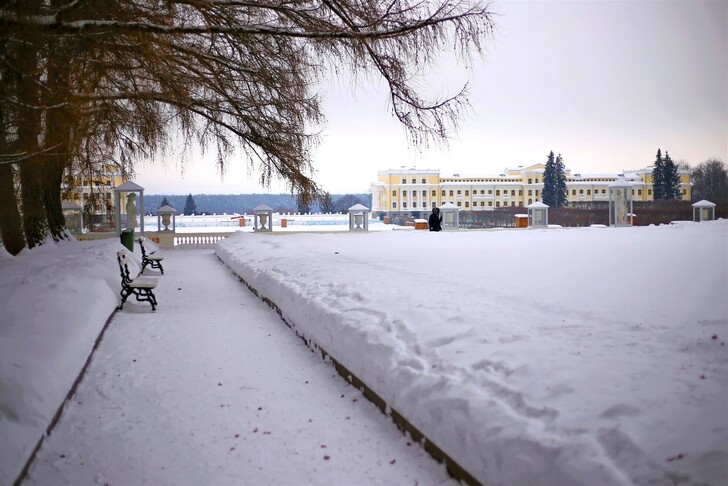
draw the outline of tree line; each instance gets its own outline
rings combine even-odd
[[[243,213],[252,214],[254,208],[262,204],[269,206],[276,212],[287,213],[338,213],[345,212],[355,204],[361,204],[371,208],[371,194],[366,193],[335,195],[325,193],[312,203],[302,207],[298,196],[289,194],[247,194],[225,195],[218,194],[158,195],[145,195],[145,202],[143,210],[145,214],[155,214],[157,208],[168,204],[182,214],[224,214]]]
[[[691,169],[686,162],[675,163],[666,150],[663,158],[662,150],[658,148],[652,171],[653,187],[653,200],[660,201],[681,200],[681,192],[679,167],[690,171],[692,185],[691,192],[691,198],[693,202],[705,199],[721,206],[728,205],[728,170],[723,162],[719,159],[711,158]],[[542,202],[550,207],[563,207],[567,205],[566,179],[563,160],[560,153],[555,157],[552,150],[547,157],[543,177]]]
[[[313,179],[312,154],[325,120],[317,84],[331,74],[350,71],[355,75],[379,75],[389,92],[389,109],[404,126],[412,144],[421,145],[445,139],[467,105],[466,90],[442,99],[427,99],[417,76],[443,52],[452,49],[465,60],[481,51],[484,42],[492,36],[494,15],[487,0],[454,0],[374,2],[351,0],[324,0],[316,2],[189,0],[6,0],[0,6],[0,237],[11,255],[43,243],[48,236],[57,241],[66,237],[60,191],[72,183],[71,174],[92,178],[106,165],[116,166],[127,180],[133,175],[136,161],[155,158],[174,144],[213,151],[222,174],[230,157],[240,150],[266,186],[276,177],[288,183],[292,192],[311,202],[323,191]]]

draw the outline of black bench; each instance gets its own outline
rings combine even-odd
[[[159,269],[163,276],[164,272],[161,262],[165,257],[153,251],[147,254],[144,244],[145,238],[141,237],[137,240],[140,246],[142,255],[142,265],[140,273],[142,273],[147,265],[154,269]]]
[[[138,276],[135,278],[131,278],[128,266],[127,250],[122,250],[117,252],[117,258],[119,265],[121,276],[121,303],[117,309],[122,309],[123,305],[129,296],[133,294],[138,302],[150,302],[152,309],[155,312],[157,303],[156,298],[153,293],[153,289],[157,286],[157,279],[153,277]]]

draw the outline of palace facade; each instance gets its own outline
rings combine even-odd
[[[395,215],[420,217],[430,212],[432,208],[449,202],[467,211],[486,211],[506,207],[526,206],[542,199],[544,164],[535,164],[505,169],[502,174],[487,176],[462,176],[456,173],[449,177],[441,175],[439,170],[419,169],[412,167],[404,167],[379,171],[377,182],[372,184],[372,214],[379,217]],[[569,169],[565,169],[568,204],[573,205],[584,202],[608,202],[609,192],[607,186],[622,176],[632,184],[633,201],[653,201],[652,167],[641,169],[615,174],[588,174],[574,173]],[[691,201],[691,184],[689,170],[679,170],[682,200]]]

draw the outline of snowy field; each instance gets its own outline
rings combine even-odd
[[[407,231],[330,234],[269,235],[238,232],[218,245],[216,254],[262,294],[275,302],[295,327],[351,370],[478,479],[490,485],[557,484],[726,484],[728,480],[728,299],[728,221],[648,227],[448,232]],[[12,481],[65,396],[118,298],[117,239],[43,246],[13,258],[0,254],[0,463],[0,485]],[[154,316],[164,319],[163,304]]]
[[[728,295],[728,221],[647,227],[455,232],[435,233],[425,232],[282,236],[238,233],[218,245],[219,256],[264,296],[275,302],[297,329],[341,362],[478,479],[490,485],[559,484],[726,484],[728,480]]]

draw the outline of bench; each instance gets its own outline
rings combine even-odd
[[[147,254],[144,244],[145,238],[141,237],[137,240],[140,246],[142,255],[142,265],[140,275],[144,270],[147,265],[154,269],[159,269],[163,276],[164,272],[161,262],[165,257],[153,251]]]
[[[157,286],[157,279],[153,277],[138,276],[135,278],[131,278],[128,266],[128,255],[126,250],[117,251],[117,257],[121,275],[121,304],[117,307],[120,311],[128,297],[133,294],[138,302],[150,302],[152,309],[155,312],[157,303],[156,298],[153,293],[153,289]]]

